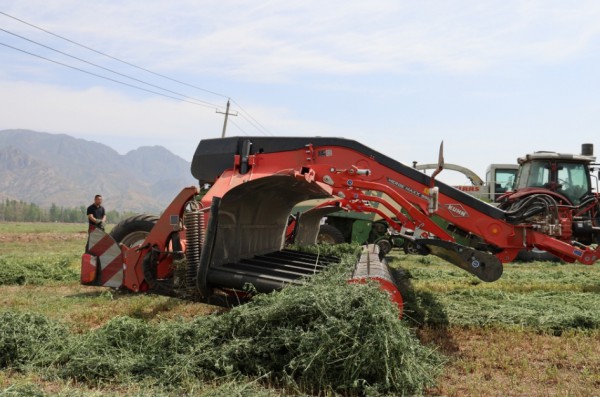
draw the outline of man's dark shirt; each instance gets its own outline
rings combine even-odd
[[[104,207],[100,205],[98,208],[94,203],[87,208],[87,213],[88,217],[91,214],[93,215],[95,219],[100,220],[102,220],[105,215],[105,211]],[[88,218],[89,224],[92,225],[97,225],[93,222]]]

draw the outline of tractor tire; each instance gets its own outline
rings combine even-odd
[[[405,253],[405,254],[412,255],[422,255],[421,251],[415,242],[410,240],[406,239],[402,247]]]
[[[384,237],[374,242],[379,248],[379,253],[381,258],[388,254],[392,250],[393,246],[392,241],[391,243],[390,239]]]
[[[110,235],[115,241],[128,247],[132,247],[141,244],[150,232],[158,220],[158,217],[151,215],[144,214],[142,215],[137,215],[126,219],[117,224],[111,231]]]
[[[538,261],[557,262],[561,262],[560,258],[559,258],[554,255],[542,250],[533,249],[532,251],[522,250],[517,254],[516,260],[522,262],[534,262]]]
[[[340,230],[333,226],[328,224],[324,224],[320,226],[319,232],[317,236],[317,243],[320,244],[332,244],[332,245],[344,243],[345,239],[343,235]]]

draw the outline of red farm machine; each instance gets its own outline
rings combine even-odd
[[[243,292],[249,283],[259,292],[269,292],[296,283],[336,262],[337,258],[291,251],[285,248],[288,220],[294,206],[305,200],[327,199],[325,203],[302,214],[296,221],[293,236],[296,245],[315,243],[322,216],[341,209],[378,213],[396,231],[414,242],[422,254],[437,255],[485,281],[496,281],[503,273],[503,263],[512,261],[520,250],[536,248],[547,251],[568,262],[594,263],[600,256],[600,196],[591,189],[590,168],[595,160],[591,155],[574,157],[537,154],[523,159],[518,181],[530,189],[506,194],[499,209],[434,179],[437,173],[429,176],[352,140],[321,137],[232,137],[200,141],[193,159],[191,172],[201,185],[209,184],[210,188],[201,196],[197,187],[184,188],[159,217],[141,216],[131,218],[114,227],[110,235],[98,229],[90,234],[89,249],[82,257],[81,280],[83,284],[127,289],[136,292],[145,291],[226,306],[239,303],[248,297]],[[360,282],[371,278],[391,294],[391,298],[401,307],[402,299],[386,265],[370,252],[365,252],[349,279]],[[444,228],[431,220],[434,214],[448,222]],[[441,151],[438,172],[444,167]],[[576,190],[575,181],[584,183]]]

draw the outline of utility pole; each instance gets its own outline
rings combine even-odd
[[[221,139],[225,137],[227,124],[228,118],[229,115],[236,116],[238,115],[237,112],[234,114],[232,114],[229,112],[230,108],[230,101],[228,98],[228,101],[226,105],[226,110],[225,112],[221,112],[217,110],[216,109],[216,113],[224,114],[225,115],[224,119],[224,123],[222,133]]]

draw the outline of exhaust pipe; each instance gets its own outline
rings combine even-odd
[[[594,155],[593,144],[591,143],[584,143],[583,145],[582,143],[581,153],[582,155],[587,156],[592,156]]]

